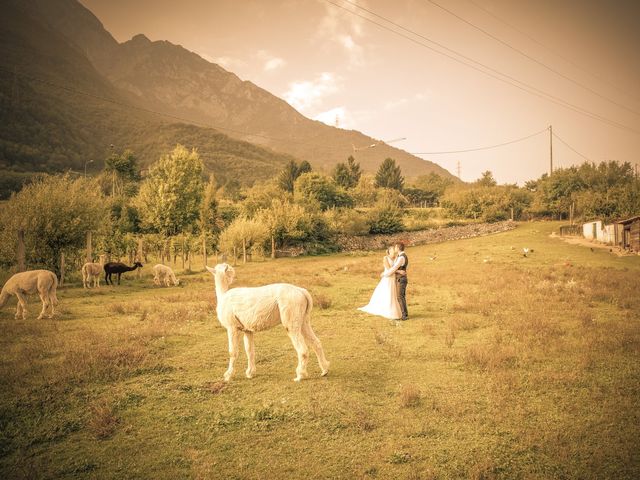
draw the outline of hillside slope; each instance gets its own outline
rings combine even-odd
[[[74,0],[27,0],[30,10],[63,35],[84,52],[95,68],[113,84],[150,109],[190,119],[195,122],[213,126],[233,137],[269,147],[309,161],[314,167],[327,170],[353,153],[353,146],[363,146],[377,143],[378,147],[357,152],[356,156],[365,171],[374,172],[385,157],[392,157],[400,164],[405,175],[410,177],[431,172],[454,178],[449,172],[439,166],[382,143],[357,131],[338,129],[304,117],[286,102],[248,81],[244,81],[218,65],[209,62],[178,45],[165,41],[151,41],[143,35],[138,35],[119,45],[91,12]]]
[[[47,172],[67,170],[83,171],[85,162],[92,160],[88,170],[101,168],[112,143],[117,149],[132,148],[145,166],[179,143],[199,149],[208,170],[222,179],[236,178],[248,183],[273,176],[293,157],[231,138],[213,129],[181,123],[144,111],[144,107],[135,97],[117,88],[101,75],[82,51],[67,38],[35,18],[18,3],[3,1],[0,19],[0,168],[4,180],[8,177],[23,178],[14,172]],[[3,191],[0,195],[6,197],[11,183],[2,182]]]

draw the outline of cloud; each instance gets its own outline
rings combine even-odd
[[[242,60],[226,56],[216,57],[212,57],[206,54],[201,53],[200,56],[211,63],[215,63],[219,65],[228,70],[232,71],[236,69],[246,67],[247,63]]]
[[[298,110],[302,112],[307,111],[313,108],[320,106],[325,98],[339,91],[338,79],[333,73],[327,72],[323,72],[319,77],[314,80],[299,81],[289,84],[289,88],[283,95],[284,99],[291,105]]]
[[[349,14],[343,10],[339,9],[332,5],[326,5],[325,15],[320,22],[315,37],[317,41],[327,41],[339,45],[348,58],[350,67],[356,67],[364,65],[365,61],[365,50],[360,41],[364,35],[364,21],[362,18]],[[355,3],[364,4],[363,0]],[[350,10],[355,9],[350,6]]]
[[[331,126],[336,126],[342,128],[351,128],[353,124],[353,120],[345,107],[341,106],[340,107],[336,107],[321,113],[313,117],[313,119],[324,123]]]
[[[287,63],[281,58],[276,58],[278,57],[270,59],[269,60],[265,62],[264,69],[266,71],[272,71],[277,69],[285,65]]]
[[[267,72],[274,71],[286,65],[286,61],[279,57],[272,55],[268,51],[264,50],[260,50],[256,53],[255,57],[260,60],[264,62],[263,66],[263,70]]]

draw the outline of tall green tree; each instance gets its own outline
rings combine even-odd
[[[342,162],[338,163],[335,168],[332,175],[333,178],[336,183],[346,189],[354,188],[358,183],[362,174],[360,164],[356,162],[354,156],[349,156],[346,164]]]
[[[302,161],[299,165],[295,160],[291,160],[280,173],[278,177],[278,184],[282,190],[293,194],[295,181],[301,175],[312,171],[311,165],[306,161]]]
[[[199,219],[203,193],[203,164],[196,150],[190,150],[179,144],[171,153],[162,157],[157,163],[153,165],[148,176],[141,186],[138,198],[139,209],[145,226],[164,235],[174,235],[180,233],[189,228]]]
[[[200,208],[198,225],[201,232],[217,235],[220,231],[221,225],[220,219],[218,213],[218,202],[216,198],[217,188],[218,190],[217,183],[213,174],[212,174],[204,188],[203,198]]]
[[[104,171],[106,182],[110,184],[112,196],[121,195],[131,196],[136,195],[141,176],[137,158],[132,150],[128,149],[121,153],[112,153],[105,161]]]
[[[477,186],[491,187],[496,186],[497,182],[494,177],[492,172],[488,170],[484,172],[483,171],[480,178],[475,182]]]
[[[309,172],[300,176],[295,183],[295,190],[294,199],[308,203],[318,201],[321,210],[325,210],[336,207],[349,207],[353,206],[353,199],[343,188],[338,186],[332,178],[313,172]]]
[[[57,271],[60,255],[63,251],[68,259],[80,254],[84,246],[87,231],[100,232],[109,224],[108,204],[99,189],[96,179],[72,178],[68,175],[57,175],[53,176],[42,176],[26,186],[3,205],[0,211],[0,262],[10,267],[15,261],[17,233],[21,229],[24,233],[27,268],[46,267]]]
[[[404,185],[404,178],[399,167],[392,158],[386,158],[380,166],[375,177],[375,186],[379,188],[389,188],[401,191]]]

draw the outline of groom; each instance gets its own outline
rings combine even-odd
[[[404,251],[405,245],[401,242],[399,242],[394,245],[395,252],[397,256],[393,266],[386,274],[389,276],[394,273],[398,287],[398,296],[397,296],[402,315],[401,320],[408,320],[408,314],[406,300],[406,290],[408,281],[407,276],[408,258]]]

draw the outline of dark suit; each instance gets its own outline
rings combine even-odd
[[[400,307],[402,315],[402,319],[405,320],[408,318],[408,313],[406,301],[406,291],[408,280],[406,272],[408,265],[408,258],[404,252],[401,252],[400,255],[404,257],[404,264],[396,270],[397,292],[397,297]]]

